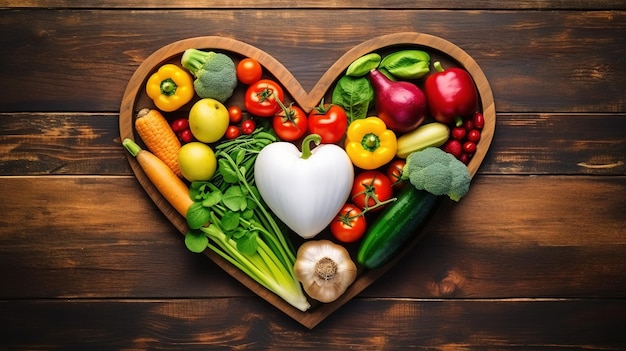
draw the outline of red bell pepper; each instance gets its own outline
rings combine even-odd
[[[457,117],[472,115],[476,111],[476,107],[478,97],[474,81],[468,72],[460,68],[449,68],[444,70],[440,62],[435,62],[433,66],[437,72],[429,75],[426,79],[424,88],[431,114],[436,121],[446,124],[450,124],[454,122]]]

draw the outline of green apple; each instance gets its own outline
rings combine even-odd
[[[217,163],[215,154],[211,147],[201,142],[189,142],[182,146],[178,154],[179,167],[183,176],[190,181],[207,181],[216,173]]]
[[[204,98],[196,102],[189,111],[189,126],[193,136],[198,140],[207,143],[212,143],[218,141],[225,133],[229,125],[229,116],[227,108],[220,102],[214,99],[208,98]]]

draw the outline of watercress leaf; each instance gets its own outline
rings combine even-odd
[[[206,185],[211,191],[220,191],[220,190],[217,186],[210,182],[207,182]]]
[[[248,200],[248,208],[244,211],[241,214],[241,218],[248,220],[249,220],[254,217],[254,212],[250,205],[250,200]],[[252,202],[254,203],[254,206],[256,206],[256,203]]]
[[[218,170],[222,176],[224,181],[224,182],[233,184],[238,182],[239,178],[236,169],[234,169],[228,160],[222,158],[218,161],[219,165]]]
[[[245,157],[245,150],[241,149],[235,149],[231,155],[232,159],[235,161],[236,165],[240,165],[243,161]]]
[[[239,169],[239,170],[241,174],[241,175],[245,177],[247,169],[245,168],[247,167],[241,166]]]
[[[247,200],[247,208],[251,210],[253,210],[257,208],[257,204],[253,199],[248,197]]]
[[[222,229],[225,231],[229,231],[234,230],[239,227],[239,223],[240,213],[238,212],[232,211],[228,211],[222,216],[221,223]]]
[[[189,190],[189,194],[190,198],[194,201],[202,201],[202,194],[198,189],[190,188]]]
[[[206,184],[204,181],[192,181],[190,185],[190,189],[199,190],[202,186]]]
[[[237,249],[242,253],[246,255],[252,255],[257,252],[258,244],[258,235],[257,231],[248,231],[245,236],[242,237],[236,241],[237,245]]]
[[[341,106],[346,112],[349,118],[349,122],[366,117],[367,115],[370,103],[374,100],[374,90],[369,80],[365,77],[356,77],[344,76],[339,79],[332,94],[332,103]]]
[[[247,203],[245,195],[239,186],[230,186],[225,192],[222,201],[226,207],[233,211],[242,211],[246,209]]]
[[[202,182],[195,181],[190,184],[189,191],[190,197],[195,201],[201,201],[202,199],[203,191],[204,187],[203,182]]]
[[[208,243],[208,238],[204,233],[195,231],[191,231],[186,234],[185,239],[185,244],[188,249],[192,252],[196,253],[200,253],[204,251],[207,247]]]
[[[217,190],[212,192],[205,195],[203,202],[202,200],[202,205],[205,207],[211,207],[221,202],[223,195],[219,189]]]
[[[194,202],[189,208],[186,214],[186,218],[189,228],[193,229],[197,229],[201,227],[209,221],[210,217],[210,210],[203,206],[202,202]]]
[[[245,236],[247,232],[246,230],[240,227],[237,228],[228,232],[229,235],[235,240],[237,240]]]

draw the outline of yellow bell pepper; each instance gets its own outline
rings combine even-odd
[[[377,117],[368,117],[366,118],[353,121],[348,128],[346,133],[345,150],[354,165],[365,170],[371,170],[382,166],[389,162],[394,158],[397,151],[397,141],[395,133],[387,128],[383,120]]]
[[[155,73],[150,76],[146,84],[146,93],[153,101],[157,108],[163,111],[168,112],[174,111],[191,101],[194,95],[193,80],[189,73],[174,64],[165,64],[158,69]]]

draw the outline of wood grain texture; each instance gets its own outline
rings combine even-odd
[[[626,349],[623,325],[626,257],[624,212],[626,107],[623,92],[625,77],[626,2],[620,1],[534,0],[504,1],[299,1],[295,8],[290,1],[228,1],[223,2],[106,0],[97,3],[60,0],[0,0],[1,45],[0,76],[6,89],[0,96],[0,323],[0,349],[38,350],[45,349],[325,349],[551,350]],[[278,58],[308,90],[345,51],[374,36],[402,31],[429,33],[450,40],[471,55],[483,69],[493,89],[498,116],[496,136],[479,172],[468,202],[444,205],[428,227],[427,234],[402,262],[311,331],[257,297],[205,257],[188,253],[174,227],[160,214],[133,177],[120,144],[117,117],[123,90],[135,70],[151,53],[166,44],[190,37],[218,35],[245,41]]]
[[[0,96],[0,111],[71,111],[110,112],[118,111],[123,91],[134,71],[154,51],[172,42],[191,37],[217,35],[244,41],[261,49],[277,59],[309,90],[330,66],[349,49],[375,36],[410,31],[430,34],[447,39],[466,51],[483,69],[492,87],[498,112],[624,112],[626,106],[621,94],[626,75],[619,61],[626,36],[626,11],[540,11],[536,12],[496,11],[454,11],[454,21],[450,21],[450,12],[433,10],[375,11],[351,9],[339,11],[316,9],[282,11],[262,10],[208,10],[195,11],[33,10],[0,10],[0,25],[5,28],[1,41],[6,59],[0,67],[0,74],[11,89]],[[275,23],[298,23],[287,32]],[[606,36],[606,28],[611,28],[611,36]],[[21,72],[31,72],[26,78]]]
[[[485,300],[454,300],[450,301],[410,299],[356,299],[318,326],[314,332],[307,330],[268,305],[246,298],[227,297],[218,299],[119,300],[19,301],[0,304],[0,321],[6,326],[0,333],[5,343],[17,349],[95,349],[170,350],[193,349],[278,350],[342,350],[347,347],[360,350],[432,349],[447,350],[493,349],[498,350],[560,349],[575,350],[621,350],[626,344],[622,324],[626,306],[624,300],[598,300],[594,299],[572,300],[539,299]],[[355,336],[355,328],[361,331]]]
[[[384,277],[360,295],[382,298],[386,297],[439,298],[598,297],[616,298],[626,294],[626,281],[622,275],[626,257],[623,253],[626,248],[623,215],[626,211],[626,177],[541,177],[478,176],[468,196],[459,203],[446,202],[426,228],[418,246]],[[4,211],[0,229],[0,267],[12,267],[0,271],[0,280],[4,282],[0,298],[17,299],[28,297],[80,298],[207,297],[252,295],[206,259],[186,251],[180,235],[151,202],[133,177],[49,177],[5,177],[0,184],[0,207]],[[45,206],[62,198],[64,206]],[[560,284],[550,284],[556,278]]]
[[[417,2],[413,1],[401,0],[388,1],[384,0],[375,0],[356,2],[329,0],[300,0],[295,3],[289,0],[234,0],[218,1],[182,0],[173,2],[168,0],[152,1],[127,0],[85,1],[78,2],[69,0],[0,0],[0,7],[19,8],[85,8],[89,9],[98,8],[118,8],[122,9],[133,8],[163,8],[182,9],[257,8],[289,9],[300,8],[348,9],[358,8],[369,9],[450,9],[492,9],[541,10],[620,9],[626,9],[626,5],[621,0],[606,0],[593,2],[574,0],[521,0],[512,2],[504,2],[496,0],[476,0],[459,2],[454,0],[422,1]]]
[[[479,174],[515,174],[622,175],[626,174],[626,114],[550,113],[499,113],[496,123],[497,136],[493,141],[485,160],[478,170]],[[117,113],[0,113],[0,175],[128,175],[132,173],[120,141]]]

